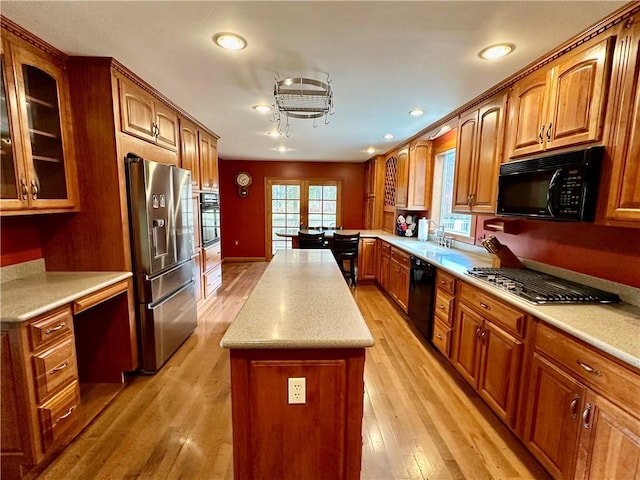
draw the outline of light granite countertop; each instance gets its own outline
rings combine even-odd
[[[373,338],[359,310],[330,250],[279,250],[220,342],[221,347],[235,349],[350,348],[360,348],[373,346]]]
[[[0,285],[1,306],[0,311],[0,319],[3,325],[15,324],[28,320],[66,304],[120,281],[131,277],[131,272],[39,272],[4,281]]]

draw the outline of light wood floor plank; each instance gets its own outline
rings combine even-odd
[[[215,302],[200,314],[198,328],[182,347],[155,376],[134,376],[121,393],[97,419],[37,477],[49,480],[98,479],[140,479],[231,480],[233,476],[230,385],[228,351],[219,348],[219,341],[259,280],[267,264],[262,262],[238,263],[223,264],[223,285]],[[362,480],[549,479],[548,475],[443,357],[430,344],[417,339],[406,318],[376,286],[362,284],[352,292],[375,338],[376,345],[367,351],[365,374]]]

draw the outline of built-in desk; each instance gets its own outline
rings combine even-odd
[[[279,250],[221,341],[221,347],[230,349],[233,433],[234,475],[236,480],[263,478],[319,480],[360,479],[362,441],[361,434],[363,407],[365,348],[373,346],[373,339],[331,252],[327,250]],[[304,379],[304,389],[298,389],[298,379]],[[304,403],[289,403],[302,399]]]

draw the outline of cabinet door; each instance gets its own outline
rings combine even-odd
[[[546,149],[557,148],[586,142],[597,141],[601,138],[605,101],[611,63],[611,51],[613,44],[613,37],[609,37],[588,49],[564,60],[552,70],[553,74],[548,109],[545,136]]]
[[[409,297],[410,277],[410,269],[404,266],[400,266],[398,280],[397,301],[400,306],[405,313],[408,313],[408,301]]]
[[[29,204],[31,208],[70,208],[74,206],[76,193],[75,160],[73,156],[70,128],[69,102],[67,97],[65,73],[61,66],[48,61],[39,55],[23,49],[13,48],[12,52],[15,78],[17,82],[16,90],[21,122],[20,127],[23,137],[23,149],[25,156],[26,179],[20,179],[21,183],[27,183]]]
[[[213,191],[218,191],[217,150],[215,140],[206,134],[201,132],[199,145],[200,147],[200,163],[201,173],[200,177],[202,190]]]
[[[389,292],[390,288],[390,271],[391,267],[390,260],[390,255],[387,253],[382,253],[380,261],[380,266],[378,280],[380,285],[385,291]]]
[[[478,124],[478,109],[459,118],[456,152],[456,160],[452,212],[469,213],[470,211],[472,188],[472,180],[475,174],[474,167],[474,162],[476,142],[476,132]]]
[[[154,102],[155,122],[156,125],[155,140],[157,144],[172,150],[177,151],[178,143],[178,117],[176,112],[170,108],[158,102]]]
[[[155,125],[154,102],[153,97],[137,86],[121,78],[119,82],[121,91],[121,119],[123,132],[131,134],[155,143]]]
[[[502,156],[504,129],[504,111],[506,103],[506,94],[500,96],[490,103],[480,108],[478,117],[477,146],[476,156],[473,169],[475,174],[472,180],[473,189],[471,203],[473,213],[495,213],[497,192],[499,166],[502,162]]]
[[[395,196],[395,207],[407,208],[409,162],[408,153],[408,147],[397,151],[396,189]]]
[[[520,156],[540,151],[544,148],[544,137],[546,130],[545,103],[547,88],[548,69],[543,69],[528,76],[516,83],[512,95],[512,104],[509,123],[512,134],[510,157]]]
[[[624,31],[616,48],[616,64],[619,70],[619,82],[612,82],[619,90],[614,89],[610,103],[616,102],[617,110],[614,123],[618,127],[610,149],[611,155],[611,175],[605,216],[609,219],[635,222],[634,226],[640,225],[640,18],[636,18],[632,27],[628,30]]]
[[[471,385],[476,386],[480,360],[481,350],[481,345],[479,338],[482,331],[483,322],[483,318],[463,303],[460,303],[456,313],[453,359],[452,360],[455,367],[461,374]]]
[[[407,208],[424,210],[428,210],[430,207],[432,180],[432,165],[431,142],[415,142],[411,147],[409,151],[409,166],[408,179]]]
[[[195,191],[200,189],[200,166],[198,144],[198,134],[195,125],[187,121],[181,120],[180,138],[181,144],[180,154],[181,154],[181,167],[190,171],[191,171],[191,179],[192,187]]]
[[[515,421],[517,396],[523,352],[523,343],[516,338],[489,321],[485,321],[484,327],[480,335],[480,340],[482,344],[482,353],[477,388],[480,394],[499,417],[508,425],[513,426]]]
[[[358,280],[373,280],[376,278],[377,266],[375,254],[376,238],[361,238],[360,241],[358,257]]]
[[[577,453],[577,443],[581,421],[581,415],[585,402],[586,388],[558,367],[537,353],[533,354],[527,397],[527,407],[525,420],[524,443],[533,454],[556,479],[571,479]]]
[[[634,479],[640,478],[640,419],[625,412],[621,408],[602,397],[589,392],[586,401],[580,437],[578,461],[574,479],[621,479],[625,478]]]

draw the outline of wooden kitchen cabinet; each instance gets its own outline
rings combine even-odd
[[[358,281],[374,281],[377,277],[378,266],[376,256],[376,238],[360,238],[359,242],[358,263]]]
[[[364,176],[364,183],[365,189],[363,201],[365,206],[364,211],[365,216],[364,223],[365,229],[370,230],[380,229],[382,226],[383,201],[384,195],[383,187],[384,173],[384,157],[379,156],[366,162]]]
[[[407,147],[401,149],[396,153],[397,165],[395,195],[395,207],[411,210],[426,210],[430,207],[433,165],[431,151],[431,142],[420,140],[415,140]]]
[[[2,17],[2,56],[1,121],[2,179],[0,201],[2,215],[71,211],[78,210],[78,189],[68,90],[67,73],[65,69],[66,57],[55,50],[8,21]]]
[[[409,147],[405,147],[398,150],[394,155],[396,159],[395,196],[395,207],[400,208],[407,208],[408,195],[409,173]]]
[[[403,251],[391,246],[389,273],[389,284],[388,293],[406,314],[408,311],[408,305],[410,274],[410,256]]]
[[[513,89],[509,124],[511,129],[509,159],[548,150],[601,140],[605,106],[608,87],[614,37],[610,36],[589,44],[563,56],[550,66],[526,77],[515,84]]]
[[[191,171],[191,181],[193,190],[200,190],[200,163],[198,135],[198,129],[193,123],[181,118],[180,121],[180,162],[181,168]]]
[[[479,108],[460,116],[458,126],[458,133],[456,151],[456,161],[452,211],[462,213],[494,213],[496,208],[498,177],[499,166],[502,162],[503,148],[505,113],[507,99],[507,92],[495,96]]]
[[[178,151],[178,116],[176,112],[157,100],[149,93],[128,79],[119,78],[121,106],[121,123],[122,131],[173,151]]]
[[[204,298],[206,300],[216,295],[218,289],[222,284],[221,257],[221,240],[213,245],[202,249],[202,275],[204,290]]]
[[[601,197],[604,208],[603,220],[597,219],[598,223],[608,223],[628,227],[640,227],[640,15],[636,15],[628,20],[621,30],[616,46],[614,60],[614,78],[608,103],[611,110],[612,136],[609,143],[610,163],[605,162],[603,168],[603,178],[608,178],[609,182],[601,181],[603,188]]]
[[[592,479],[609,478],[636,478],[640,472],[640,373],[630,369],[607,357],[593,348],[540,321],[536,326],[533,356],[526,399],[526,416],[523,441],[534,455],[557,479],[568,478]]]
[[[390,278],[391,260],[391,245],[388,243],[380,240],[380,246],[379,253],[380,251],[379,264],[378,277],[377,277],[379,285],[388,293],[390,285],[389,282]]]
[[[200,161],[200,173],[201,189],[205,191],[219,192],[218,168],[217,138],[210,135],[204,132],[200,132],[199,137]]]
[[[434,311],[432,339],[431,337],[432,342],[445,357],[450,358],[453,321],[455,298],[455,290],[456,278],[440,269],[436,271],[434,303],[433,307]]]
[[[524,357],[526,322],[526,315],[492,296],[460,281],[458,301],[456,309],[452,359],[452,363],[465,379],[474,387],[489,406],[505,423],[513,428],[516,420],[519,380]]]

